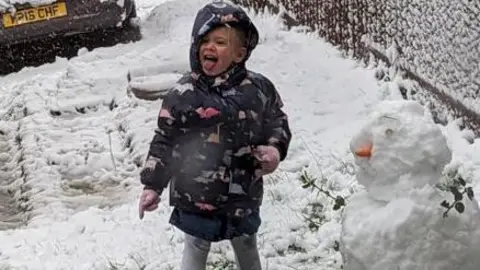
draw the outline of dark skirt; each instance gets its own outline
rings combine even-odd
[[[259,209],[254,210],[250,215],[240,218],[236,218],[222,214],[220,215],[205,215],[183,211],[175,207],[170,218],[170,223],[185,233],[212,242],[217,242],[222,240],[231,239],[239,236],[248,235],[252,235],[258,232],[261,221]]]

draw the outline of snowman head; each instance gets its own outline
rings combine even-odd
[[[380,200],[388,201],[403,195],[411,189],[436,184],[439,180],[445,165],[451,161],[451,152],[447,144],[446,139],[440,129],[433,121],[420,104],[414,101],[399,100],[401,101],[385,101],[379,104],[364,127],[351,139],[350,148],[355,158],[355,162],[358,168],[356,177],[359,183],[366,187],[367,191],[373,196]]]

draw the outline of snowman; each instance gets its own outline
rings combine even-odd
[[[414,101],[385,101],[379,104],[367,123],[351,141],[350,147],[355,156],[357,168],[356,178],[365,189],[353,195],[345,208],[342,224],[340,248],[344,261],[344,270],[480,270],[480,211],[476,200],[464,199],[465,209],[463,213],[459,213],[455,210],[448,212],[448,216],[444,217],[445,208],[440,205],[443,200],[453,201],[451,193],[440,190],[435,185],[439,183],[445,166],[451,161],[452,154],[440,129],[431,119],[420,104]]]

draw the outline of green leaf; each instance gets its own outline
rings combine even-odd
[[[303,183],[307,183],[308,182],[304,174],[303,173],[300,177],[301,182]]]
[[[448,191],[448,190],[445,186],[444,184],[437,184],[434,186],[440,190],[444,191]]]
[[[310,222],[308,226],[311,231],[317,231],[319,228],[320,227],[316,224],[312,222]]]
[[[460,185],[465,186],[466,185],[466,181],[460,176],[459,176],[458,180],[460,184]]]
[[[337,196],[335,200],[335,203],[339,205],[340,206],[345,206],[345,199],[343,197],[339,196]]]
[[[463,203],[459,202],[455,204],[455,208],[459,213],[463,213],[465,209],[465,207]]]
[[[441,204],[442,207],[446,208],[450,208],[450,205],[445,199]]]
[[[312,184],[310,183],[304,183],[302,186],[302,188],[306,189],[307,188],[311,187]]]
[[[474,196],[473,188],[472,187],[468,187],[466,190],[468,198],[471,200],[473,200]]]
[[[333,247],[335,251],[339,251],[340,247],[340,243],[338,241],[334,241],[334,246]]]
[[[335,199],[335,203],[333,207],[333,210],[337,210],[341,208],[341,207],[346,205],[345,203],[345,199],[343,197],[339,196],[338,195]]]
[[[450,187],[450,190],[453,194],[456,202],[457,201],[461,201],[463,198],[463,196],[456,187]]]
[[[463,197],[462,193],[456,193],[454,194],[455,200],[456,201],[460,201],[464,198]]]

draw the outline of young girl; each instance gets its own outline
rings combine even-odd
[[[256,234],[261,223],[259,211],[263,195],[263,183],[262,176],[273,172],[281,161],[285,159],[291,138],[287,117],[281,109],[283,104],[273,84],[265,76],[246,70],[245,63],[258,42],[258,31],[244,11],[235,5],[221,1],[214,1],[201,9],[197,14],[193,27],[190,53],[191,73],[185,75],[163,100],[158,119],[158,128],[151,143],[147,159],[141,174],[141,182],[145,187],[139,202],[139,214],[142,219],[145,211],[154,211],[158,206],[159,196],[170,182],[170,203],[174,208],[169,222],[186,233],[181,270],[204,270],[211,242],[229,239],[233,247],[239,268],[243,270],[256,270],[261,268],[256,241]]]

